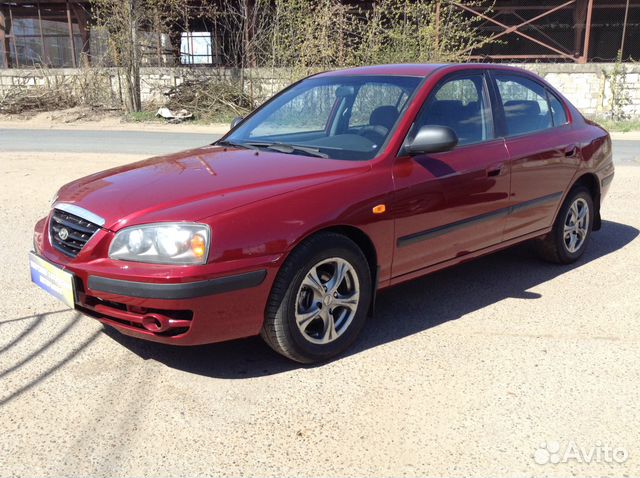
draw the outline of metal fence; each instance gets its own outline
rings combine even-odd
[[[640,0],[567,0],[563,1],[541,0],[534,2],[530,0],[514,1],[497,0],[491,8],[468,7],[458,2],[453,3],[481,20],[478,27],[498,41],[473,53],[477,59],[516,61],[566,61],[579,63],[605,61],[615,61],[620,51],[623,60],[640,59]]]

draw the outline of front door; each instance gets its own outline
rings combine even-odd
[[[445,78],[429,96],[411,129],[425,125],[439,125],[451,127],[460,139],[457,147],[447,152],[410,157],[401,152],[394,165],[395,190],[393,204],[396,246],[391,274],[396,277],[499,243],[501,239],[509,202],[510,185],[507,150],[502,138],[495,138],[486,76],[479,70]]]

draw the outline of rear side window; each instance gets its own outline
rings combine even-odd
[[[559,126],[568,123],[568,119],[563,105],[561,101],[552,93],[548,91],[549,107],[551,111],[554,126]]]
[[[516,75],[496,74],[496,81],[505,115],[507,134],[512,135],[524,134],[551,128],[553,124],[552,117],[544,87],[534,81]]]
[[[459,140],[459,145],[471,144],[493,139],[493,127],[490,106],[485,94],[484,83],[484,78],[482,74],[472,74],[462,77],[457,76],[441,84],[428,98],[418,118],[414,127],[419,128],[425,125],[433,125],[446,126],[454,130]]]

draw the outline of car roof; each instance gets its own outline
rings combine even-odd
[[[428,75],[437,69],[446,65],[440,64],[385,64],[344,69],[325,72],[318,75],[323,77],[327,76],[376,75],[388,75],[411,76],[423,77]]]
[[[369,75],[373,76],[377,75],[404,76],[426,77],[436,70],[443,68],[450,70],[479,69],[477,68],[508,70],[513,71],[526,72],[526,70],[502,64],[478,63],[447,63],[445,64],[391,64],[368,66],[329,71],[318,74],[316,77],[349,76]]]

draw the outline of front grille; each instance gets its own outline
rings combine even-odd
[[[52,246],[58,250],[71,257],[75,257],[96,231],[100,230],[99,226],[82,218],[58,209],[54,209],[50,223],[50,234]]]

